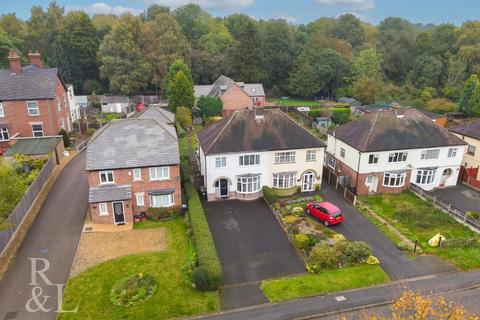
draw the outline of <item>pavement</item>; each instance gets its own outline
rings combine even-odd
[[[452,204],[454,206],[463,211],[471,211],[480,212],[480,191],[479,191],[464,185],[460,184],[456,186],[443,189],[438,189],[433,192],[436,195],[441,199]]]
[[[382,232],[351,204],[344,200],[341,194],[325,182],[320,193],[323,198],[333,203],[342,210],[345,219],[342,223],[329,227],[333,230],[344,235],[347,239],[352,240],[364,241],[372,247],[373,253],[380,260],[382,268],[389,276],[393,280],[404,279],[456,271],[455,267],[433,256],[424,255],[413,259],[397,248]]]
[[[0,283],[0,319],[39,320],[56,319],[56,312],[58,304],[58,290],[63,288],[55,284],[65,284],[69,276],[70,270],[80,237],[87,210],[88,196],[88,189],[87,176],[85,170],[85,152],[82,152],[66,166],[48,195],[27,235],[19,249],[16,257],[9,269]],[[50,265],[48,270],[44,272],[46,279],[37,273],[35,278],[31,277],[32,268],[30,258],[38,258],[47,259]],[[42,270],[45,266],[43,260],[37,262],[37,270]],[[28,306],[31,312],[27,311]]]
[[[218,320],[241,320],[245,319],[268,320],[313,319],[320,319],[325,316],[331,316],[334,320],[336,315],[372,307],[377,307],[389,304],[401,295],[404,290],[417,292],[423,295],[436,294],[446,295],[457,292],[480,288],[480,270],[462,273],[458,272],[448,274],[424,277],[398,281],[389,284],[363,289],[352,290],[290,301],[275,304],[269,303],[247,308],[243,308],[195,318],[193,319]],[[478,296],[470,298],[474,301],[478,304]]]
[[[305,267],[283,230],[270,209],[263,199],[252,201],[246,201],[232,200],[203,203],[208,221],[222,265],[224,274],[224,286],[220,294],[222,310],[230,309],[268,301],[259,288],[259,282],[263,280],[306,272]]]

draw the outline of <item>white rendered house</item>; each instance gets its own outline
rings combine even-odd
[[[78,103],[76,102],[73,85],[69,84],[67,86],[67,90],[68,102],[70,109],[70,114],[71,122],[74,122],[80,119],[81,115],[80,114],[80,107]]]
[[[313,191],[321,185],[325,145],[315,137],[280,110],[253,110],[251,111],[238,111],[216,123],[206,128],[198,134],[199,145],[198,156],[200,171],[203,177],[209,200],[226,199],[255,199],[262,196],[262,186],[273,187],[283,194],[292,194],[298,191],[305,192]]]

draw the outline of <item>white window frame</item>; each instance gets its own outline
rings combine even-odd
[[[472,145],[468,145],[467,148],[467,154],[473,156],[475,156],[476,152],[476,146]]]
[[[8,128],[0,128],[0,141],[9,141],[10,139]],[[6,135],[7,138],[5,138],[5,133]]]
[[[287,189],[292,188],[297,185],[296,184],[296,172],[285,172],[281,173],[274,173],[273,176],[273,187],[279,189]]]
[[[368,163],[369,164],[378,164],[379,160],[379,155],[377,154],[369,154]]]
[[[56,99],[57,101],[57,111],[60,112],[61,110],[61,105],[60,98],[57,97]]]
[[[150,181],[157,181],[166,180],[170,179],[170,173],[169,166],[160,166],[158,167],[150,167],[149,170]],[[166,173],[165,175],[165,171],[166,169]],[[160,172],[161,174],[158,173]]]
[[[275,158],[274,163],[277,164],[295,163],[296,161],[296,152],[294,151],[288,151],[284,152],[276,152],[275,154]]]
[[[137,208],[138,207],[144,207],[145,205],[144,197],[144,193],[143,192],[141,193],[135,193],[136,201]]]
[[[258,192],[261,190],[261,176],[259,173],[258,175],[248,176],[237,176],[237,192],[241,194],[250,194]]]
[[[114,171],[112,170],[105,170],[103,171],[99,171],[99,180],[101,185],[112,184],[116,183],[115,182]],[[102,177],[104,174],[106,182],[105,180],[105,182],[102,181]],[[112,179],[113,180],[109,181],[109,176],[111,174]]]
[[[239,156],[239,166],[243,167],[244,166],[252,166],[259,165],[260,163],[260,155],[258,154],[245,154],[247,155],[243,155]],[[247,160],[248,158],[248,162]]]
[[[0,118],[1,118],[5,117],[5,113],[3,104],[4,103],[0,102]]]
[[[141,168],[135,168],[132,170],[133,180],[136,181],[141,181],[142,179],[142,175]]]
[[[33,138],[34,137],[42,137],[44,136],[43,123],[32,123],[30,124],[32,131]],[[41,128],[41,130],[34,130],[34,126],[40,126]],[[36,133],[38,133],[41,132],[41,135],[36,135]]]
[[[446,157],[451,158],[455,158],[457,156],[458,148],[449,148],[448,152],[448,156]]]
[[[226,168],[226,157],[224,156],[220,157],[216,157],[215,160],[215,168]]]
[[[160,208],[171,207],[175,204],[174,195],[172,192],[171,194],[161,195],[151,195],[150,198],[150,206],[153,208]],[[166,203],[157,203],[157,197],[168,197],[169,202],[165,204]]]
[[[40,114],[39,108],[38,101],[27,101],[26,103],[27,111],[29,116],[39,116]],[[30,107],[29,103],[30,104],[35,104],[35,106],[34,108]],[[36,113],[33,113],[31,112],[32,110],[36,110]]]
[[[345,158],[346,154],[346,150],[344,148],[340,148],[340,156],[341,158]]]
[[[99,216],[107,216],[109,215],[108,208],[108,204],[105,202],[101,203],[98,204],[99,210]]]
[[[329,156],[327,162],[327,164],[330,168],[335,169],[336,165],[336,158],[333,156]]]
[[[407,161],[408,156],[408,152],[393,152],[389,154],[388,163],[396,163],[403,162]]]
[[[421,153],[421,160],[429,160],[438,159],[439,157],[440,149],[430,149],[426,150],[423,150]],[[432,154],[432,153],[435,155],[434,157]]]
[[[393,172],[385,172],[383,178],[382,185],[385,187],[394,188],[399,187],[403,187],[405,184],[406,176],[406,172],[397,173]],[[386,183],[387,178],[388,179],[388,183]]]
[[[317,150],[307,150],[306,153],[306,161],[308,162],[312,162],[317,161]]]
[[[436,170],[434,169],[418,169],[417,172],[416,179],[415,177],[416,184],[423,185],[429,185],[434,183]]]

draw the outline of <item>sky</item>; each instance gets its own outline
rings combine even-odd
[[[290,22],[299,24],[311,22],[320,17],[334,17],[347,12],[353,13],[366,22],[377,24],[385,18],[391,16],[396,16],[408,19],[414,23],[433,23],[437,24],[448,22],[460,25],[465,21],[480,19],[480,0],[340,0],[127,0],[57,0],[58,4],[65,6],[67,10],[74,10],[81,9],[92,15],[99,13],[113,13],[118,14],[128,11],[137,14],[153,3],[169,6],[173,8],[191,2],[196,3],[215,16],[223,16],[235,13],[245,13],[257,19],[282,18]],[[0,0],[0,14],[14,12],[23,19],[28,19],[30,9],[33,5],[48,6],[50,0],[24,0],[18,1]]]

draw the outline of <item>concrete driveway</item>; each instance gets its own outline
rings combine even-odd
[[[88,194],[87,176],[85,170],[85,151],[73,159],[63,170],[47,197],[27,235],[19,249],[16,257],[5,276],[0,282],[0,319],[17,320],[40,320],[57,318],[57,284],[66,284],[78,242],[81,234],[87,208]],[[50,267],[45,273],[47,280],[54,285],[49,285],[41,276],[37,276],[38,286],[32,286],[30,258],[40,258],[48,260]],[[37,270],[42,270],[44,266],[43,262],[38,262]],[[35,295],[39,305],[33,299]],[[29,305],[30,311],[26,310]]]
[[[439,198],[447,202],[452,203],[452,205],[463,211],[474,211],[480,213],[480,192],[474,189],[461,184],[460,184],[455,187],[447,188],[443,189],[439,189],[434,192]]]
[[[372,247],[374,255],[380,259],[381,266],[392,280],[396,280],[443,273],[447,272],[456,271],[456,268],[433,256],[420,256],[413,260],[400,250],[382,233],[352,205],[345,201],[339,193],[326,183],[323,183],[321,194],[324,199],[333,203],[341,209],[345,217],[345,221],[340,224],[331,227],[333,230],[342,234],[349,240],[357,240],[366,242]]]

